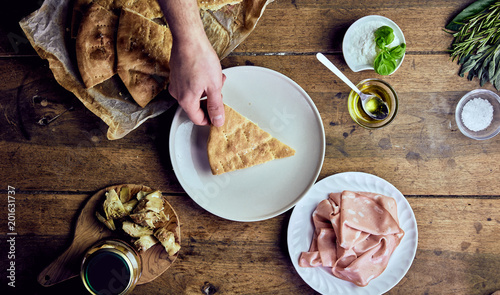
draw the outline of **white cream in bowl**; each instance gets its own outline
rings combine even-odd
[[[364,70],[374,70],[373,63],[379,51],[375,43],[374,31],[383,26],[388,26],[392,28],[395,36],[394,41],[387,47],[391,48],[402,43],[406,43],[403,33],[399,26],[391,20],[385,17],[376,15],[370,15],[359,19],[351,25],[344,36],[342,48],[344,58],[347,64],[352,71],[357,72]],[[391,74],[397,70],[403,61],[404,55],[398,62],[396,69]]]

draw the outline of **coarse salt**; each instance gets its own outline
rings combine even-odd
[[[493,107],[489,101],[485,99],[481,98],[473,98],[465,104],[462,110],[461,117],[462,121],[466,128],[470,130],[475,132],[483,130],[487,128],[491,124],[493,117]]]

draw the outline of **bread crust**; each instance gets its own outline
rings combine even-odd
[[[220,127],[216,127],[211,124],[207,145],[208,158],[211,169],[213,175],[217,175],[235,170],[247,168],[273,160],[292,156],[295,154],[295,150],[272,136],[254,123],[225,104],[225,124]]]
[[[172,36],[168,27],[158,24],[150,20],[139,14],[127,9],[122,9],[118,27],[117,40],[117,70],[118,74],[133,98],[141,107],[145,107],[159,92],[166,88],[169,77],[169,64],[172,41]]]
[[[117,22],[118,24],[118,17],[108,10],[99,5],[94,3],[89,8],[87,12],[84,16],[77,36],[75,45],[77,62],[78,68],[86,88],[90,88],[110,78],[116,73],[115,49]]]
[[[197,0],[199,8],[203,10],[211,10],[215,11],[218,10],[227,5],[233,5],[242,2],[242,0]]]

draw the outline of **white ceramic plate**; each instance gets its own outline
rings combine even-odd
[[[360,30],[366,26],[375,30],[379,27],[384,25],[391,27],[394,31],[395,36],[399,39],[399,44],[391,44],[391,48],[402,43],[406,43],[403,32],[395,22],[383,16],[375,15],[370,15],[361,18],[356,21],[349,27],[344,36],[342,46],[343,55],[346,62],[350,69],[355,72],[366,70],[374,70],[373,64],[365,63],[361,63],[357,61],[357,57],[364,54],[375,54],[373,53],[363,53],[363,48],[355,45],[360,35]],[[397,66],[393,73],[398,69],[404,60],[404,55],[398,62]],[[375,52],[375,47],[372,51]]]
[[[359,172],[346,172],[333,175],[319,181],[314,186],[294,208],[289,222],[287,239],[289,251],[293,265],[303,280],[315,290],[323,294],[382,294],[394,287],[404,276],[412,264],[417,249],[418,235],[417,225],[414,214],[409,204],[400,191],[391,184],[383,179],[373,175]],[[396,201],[398,206],[398,218],[400,222],[400,227],[405,231],[405,235],[391,257],[385,271],[378,277],[374,279],[365,287],[361,287],[333,276],[331,269],[326,267],[306,268],[298,266],[298,260],[301,252],[308,251],[312,240],[314,228],[312,221],[312,214],[319,202],[327,198],[329,193],[342,191],[344,190],[373,192],[393,197]]]
[[[224,102],[278,139],[296,150],[296,154],[292,157],[275,160],[249,168],[226,173],[216,176],[212,175],[209,165],[206,149],[209,127],[195,126],[180,107],[174,117],[170,133],[170,155],[174,171],[180,183],[189,196],[199,205],[208,211],[223,218],[238,221],[255,221],[267,219],[280,214],[291,208],[303,197],[316,181],[322,167],[325,150],[325,138],[322,120],[313,102],[305,91],[291,79],[273,70],[252,66],[241,66],[223,70],[227,78],[222,90]]]

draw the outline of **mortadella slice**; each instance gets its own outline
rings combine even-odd
[[[360,192],[344,191],[340,193],[331,193],[327,199],[320,202],[313,213],[312,217],[315,228],[313,239],[309,251],[301,253],[298,264],[303,267],[331,267],[332,274],[337,277],[351,282],[359,286],[365,286],[373,279],[379,276],[386,268],[390,257],[404,236],[404,231],[400,228],[397,216],[397,204],[393,198],[378,194],[367,192]]]

